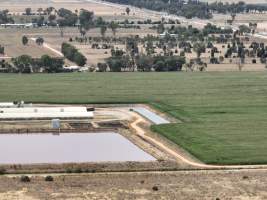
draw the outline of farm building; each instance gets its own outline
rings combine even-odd
[[[94,117],[93,111],[88,111],[90,110],[85,107],[8,107],[10,108],[4,107],[6,108],[0,108],[0,120],[33,120],[31,119],[48,120],[57,118],[60,119],[90,119]]]
[[[37,24],[35,23],[27,23],[23,24],[0,24],[0,26],[5,28],[9,27],[14,28],[30,28],[37,27]]]
[[[6,108],[15,107],[15,104],[12,102],[1,102],[0,104],[0,108]]]
[[[32,104],[25,104],[24,101],[19,101],[17,102],[0,102],[0,108],[10,108],[25,107],[32,107]]]

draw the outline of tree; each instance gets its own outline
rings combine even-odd
[[[58,27],[60,31],[60,36],[63,37],[64,35],[64,29],[66,25],[65,20],[63,19],[58,19],[57,21]]]
[[[60,20],[61,25],[64,26],[75,26],[77,22],[78,18],[78,16],[70,10],[62,8],[60,8],[57,13],[59,17],[58,16],[58,20]]]
[[[14,19],[9,15],[9,10],[5,9],[6,10],[0,11],[0,24],[13,23],[14,23]]]
[[[130,66],[131,64],[132,71],[136,70],[135,69],[135,62],[136,64],[135,59],[136,57],[139,53],[138,43],[137,38],[128,38],[126,42],[126,50],[128,55],[131,59]]]
[[[27,15],[31,15],[31,8],[26,8],[25,11],[26,16]]]
[[[85,65],[87,60],[85,56],[79,52],[78,51],[73,45],[67,43],[63,43],[61,49],[61,51],[65,57],[71,61],[75,62],[76,64],[80,66],[84,66]]]
[[[5,48],[4,47],[0,45],[0,54],[4,54],[5,52]]]
[[[128,7],[127,6],[126,11],[126,12],[128,16],[130,12],[130,8]]]
[[[45,71],[49,73],[55,73],[62,72],[63,68],[64,61],[62,60],[64,59],[58,58],[53,58],[48,55],[43,55],[40,60],[41,65],[43,66]]]
[[[85,65],[87,60],[85,56],[79,52],[76,52],[74,55],[74,61],[77,65],[82,66],[84,66]]]
[[[97,65],[99,73],[100,72],[106,72],[107,68],[107,64],[105,63],[98,63]]]
[[[49,22],[51,22],[55,20],[56,20],[56,15],[50,14],[48,17]]]
[[[245,25],[240,25],[239,27],[239,31],[242,36],[244,33],[250,33],[251,32],[251,28]]]
[[[164,68],[165,70],[165,65],[164,61],[160,60],[159,60],[158,61],[157,60],[153,66],[154,70],[155,68],[155,71],[159,72],[160,71],[165,71]]]
[[[17,68],[18,72],[25,73],[31,73],[31,66],[33,62],[33,61],[32,57],[31,57],[27,55],[22,55],[16,58],[12,58],[12,62],[16,68]]]
[[[27,36],[23,36],[22,39],[22,41],[23,45],[27,45],[28,44],[28,40]]]
[[[84,9],[81,9],[79,16],[80,27],[80,31],[81,35],[83,32],[81,31],[84,31],[84,36],[88,30],[89,32],[89,30],[93,25],[93,23],[94,13]]]
[[[112,21],[110,24],[110,27],[114,36],[116,36],[116,32],[118,27],[118,24],[116,22]]]
[[[234,22],[236,17],[236,13],[232,12],[234,13],[231,13],[231,18],[232,22]]]
[[[138,71],[147,72],[151,71],[152,66],[153,62],[153,58],[149,56],[146,56],[143,55],[139,56],[136,60],[137,69]]]
[[[36,44],[41,45],[43,45],[44,41],[45,40],[41,37],[38,37],[36,40]]]
[[[38,18],[34,18],[32,19],[32,23],[36,23],[39,27],[43,26],[45,20],[44,16],[38,16]]]
[[[201,53],[205,53],[206,49],[205,44],[200,42],[198,42],[193,45],[193,50],[196,52],[198,60],[200,59]]]
[[[161,34],[164,33],[165,29],[164,24],[162,23],[160,23],[157,28],[157,33]]]
[[[107,62],[108,65],[110,69],[110,71],[115,72],[121,72],[122,68],[124,68],[123,62],[122,58],[114,58],[112,57],[108,59]]]
[[[39,15],[41,15],[43,11],[43,9],[42,8],[38,8],[37,11]]]
[[[103,26],[101,26],[100,30],[102,37],[105,37],[105,34],[107,30],[107,28],[104,24]]]
[[[50,15],[53,11],[54,10],[56,9],[53,7],[49,7],[45,9],[47,10],[46,11],[47,15]]]
[[[153,41],[149,39],[146,44],[146,52],[148,56],[149,54],[149,56],[153,54],[154,52],[154,50]]]

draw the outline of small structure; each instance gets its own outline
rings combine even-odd
[[[10,24],[12,23],[8,23],[6,24],[0,24],[0,26],[5,28],[9,27],[14,28],[31,28],[39,26],[36,24],[38,23],[27,23],[21,24],[23,23],[19,24],[18,23]]]
[[[52,129],[60,129],[61,125],[60,127],[61,123],[60,125],[60,119],[52,119],[51,123]]]
[[[68,72],[75,72],[79,71],[81,67],[79,66],[70,66],[66,67],[63,67],[64,70]]]
[[[166,31],[164,33],[160,34],[159,35],[160,38],[166,38],[164,37],[169,36],[173,38],[177,38],[178,36],[178,34],[171,34]]]

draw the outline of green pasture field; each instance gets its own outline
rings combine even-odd
[[[56,103],[139,103],[148,103],[180,120],[182,123],[154,126],[151,128],[182,147],[199,159],[206,163],[213,164],[267,164],[267,72],[206,72],[204,73],[84,73],[62,74],[39,74],[31,75],[9,74],[0,74],[0,101],[7,101],[22,100],[31,102]]]

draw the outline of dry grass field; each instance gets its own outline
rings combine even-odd
[[[70,37],[74,38],[80,36],[79,30],[76,28],[64,28],[64,37],[61,37],[59,28],[45,28],[23,29],[8,28],[6,29],[1,29],[0,34],[0,38],[1,44],[5,46],[6,50],[6,56],[15,57],[24,54],[28,54],[34,57],[39,57],[45,54],[52,56],[58,56],[50,50],[43,47],[38,46],[32,41],[29,42],[29,45],[23,46],[21,41],[23,34],[31,38],[43,37],[46,43],[54,49],[61,51],[61,44],[64,42],[68,42]],[[105,58],[110,57],[110,49],[92,49],[90,44],[86,44],[73,42],[74,45],[86,56],[88,60],[88,64],[95,65],[99,62],[103,62]],[[117,37],[132,36],[138,35],[142,37],[148,34],[156,34],[156,30],[152,30],[145,26],[143,26],[141,30],[137,29],[117,29]],[[99,29],[93,29],[87,32],[87,37],[96,37],[101,36]],[[107,30],[106,36],[112,36],[111,30]],[[113,44],[117,47],[119,45]],[[122,48],[122,46],[119,47]],[[107,52],[107,54],[104,53]]]
[[[23,46],[22,41],[22,36],[25,34],[22,32],[16,30],[18,29],[0,29],[0,39],[1,43],[5,48],[5,56],[8,57],[16,57],[25,54],[27,54],[35,58],[38,58],[45,54],[47,54],[51,56],[57,56],[56,54],[49,50],[41,46],[39,46],[33,41],[29,40],[29,41],[28,45]]]
[[[250,13],[246,14],[237,14],[233,25],[237,27],[240,25],[244,24],[247,25],[251,22],[252,23],[257,23],[257,31],[262,32],[267,30],[267,22],[266,24],[267,17],[267,13],[261,13],[263,14],[257,13]],[[213,15],[213,19],[211,19],[211,21],[219,25],[225,26],[227,20],[231,19],[231,17],[230,15],[215,14]]]
[[[125,18],[134,19],[143,19],[137,14],[132,13],[130,16],[123,15],[125,14],[125,10],[124,9],[116,8],[105,5],[100,4],[81,0],[43,0],[37,1],[39,0],[25,0],[21,1],[17,0],[10,1],[6,0],[0,0],[1,5],[1,9],[8,9],[11,13],[16,15],[25,12],[25,8],[30,7],[31,7],[33,12],[36,12],[38,8],[46,8],[51,6],[57,9],[61,8],[65,8],[73,11],[82,9],[86,9],[94,12],[96,16],[102,16],[104,19],[109,20],[124,20]]]
[[[267,172],[266,170],[243,170],[239,171],[195,171],[167,172],[124,173],[116,173],[112,174],[106,173],[98,174],[76,175],[68,175],[54,176],[54,182],[46,182],[44,176],[36,177],[32,177],[30,183],[21,183],[18,177],[0,177],[0,200],[16,200],[20,199],[27,200],[45,200],[49,199],[60,200],[78,200],[101,199],[116,199],[120,200],[127,199],[151,199],[155,200],[164,199],[177,199],[186,200],[190,199],[213,200],[235,199],[238,200],[258,200],[267,198],[266,187],[267,182],[265,177]],[[156,186],[157,190],[152,188]]]

